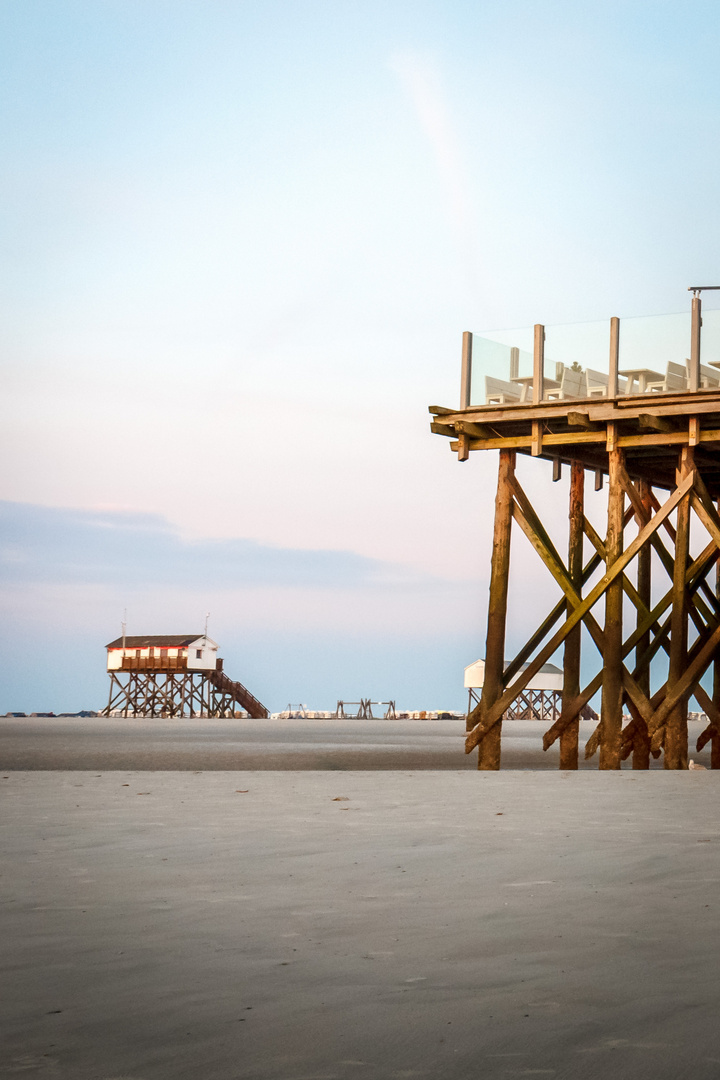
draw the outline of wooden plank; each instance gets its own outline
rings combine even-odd
[[[602,699],[600,725],[600,770],[620,769],[623,692],[622,654],[622,619],[623,597],[622,577],[618,574],[605,593],[605,606]],[[621,560],[623,542],[624,491],[619,472],[624,463],[623,450],[613,449],[609,455],[608,531],[605,544],[608,572]]]
[[[673,492],[656,514],[590,592],[580,607],[575,609],[550,640],[490,710],[480,719],[475,709],[467,720],[475,722],[466,739],[466,752],[470,752],[484,736],[485,732],[500,718],[507,707],[527,685],[562,643],[567,635],[588,613],[618,575],[622,573],[640,549],[673,511],[692,485],[694,474],[691,474],[683,484]]]
[[[442,406],[434,405],[428,406],[428,412],[433,415],[446,416],[457,415],[457,410],[456,410]]]
[[[455,428],[449,425],[437,422],[432,422],[430,428],[432,433],[450,437],[455,439],[457,435]]]
[[[568,573],[571,582],[579,597],[582,591],[584,503],[584,467],[574,460],[571,465],[569,508]],[[579,624],[566,638],[564,645],[563,670],[562,712],[571,713],[572,704],[580,695],[581,627]],[[569,722],[560,736],[560,755],[559,766],[561,770],[578,770],[579,709],[574,719]]]
[[[689,417],[689,423],[688,427],[689,431],[689,445],[694,446],[698,444],[700,440],[700,422],[699,417],[695,416]]]
[[[492,707],[503,692],[504,658],[513,498],[511,483],[515,466],[515,455],[510,451],[502,451],[500,455],[495,513],[485,656],[485,668],[480,708],[483,713]],[[500,769],[501,747],[501,721],[487,732],[480,744],[478,763],[478,769],[486,772]]]

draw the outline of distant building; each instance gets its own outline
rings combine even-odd
[[[117,638],[107,645],[107,671],[113,671],[216,671],[218,644],[204,635],[182,635],[129,636]]]
[[[504,715],[503,719],[531,719],[555,721],[560,714],[563,679],[563,671],[552,664],[544,664],[530,681],[524,691],[513,703]],[[479,702],[481,689],[484,683],[485,659],[480,659],[465,668],[464,686],[469,692],[468,713]],[[530,664],[525,662],[520,670],[524,671]],[[503,665],[508,668],[510,661],[506,660]]]
[[[217,656],[218,644],[205,635],[184,635],[122,636],[107,644],[107,670],[110,676],[110,690],[108,704],[102,714],[138,717],[179,717],[186,716],[266,718],[269,711],[244,685],[229,678],[223,671],[223,661]]]

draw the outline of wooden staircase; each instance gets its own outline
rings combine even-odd
[[[211,683],[219,692],[235,701],[247,712],[249,717],[260,719],[267,718],[269,713],[266,707],[256,698],[250,692],[242,683],[231,680],[221,669],[208,672],[208,676]]]

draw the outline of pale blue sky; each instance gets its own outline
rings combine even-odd
[[[35,2],[0,2],[0,193],[4,475],[0,495],[42,538],[43,581],[5,564],[5,634],[16,674],[0,688],[0,710],[91,706],[104,698],[103,644],[116,635],[124,605],[131,633],[193,630],[210,607],[229,670],[276,708],[304,693],[319,708],[351,694],[395,696],[407,707],[460,706],[462,667],[481,654],[495,456],[486,454],[461,467],[427,427],[427,404],[456,402],[461,331],[684,310],[688,284],[718,284],[720,19],[717,4],[429,2]],[[138,555],[138,580],[127,582],[128,559],[103,563],[103,580],[67,581],[58,521],[90,522],[98,512],[121,537],[129,515],[152,515],[162,575]],[[269,551],[255,581],[208,579],[205,561],[220,542],[225,552]],[[518,546],[519,582],[529,582],[538,611],[552,594],[535,584],[530,556]],[[36,643],[54,657],[43,686],[37,663],[22,660]],[[545,490],[547,467],[528,462],[524,475],[532,490]],[[324,579],[291,581],[292,567],[324,566]],[[564,494],[557,485],[543,497],[561,521]],[[375,572],[392,567],[379,593]],[[65,673],[77,661],[77,691]],[[63,700],[52,699],[62,670]]]

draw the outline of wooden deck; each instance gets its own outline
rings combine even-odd
[[[568,399],[531,404],[479,405],[459,410],[441,406],[430,406],[432,432],[449,438],[451,450],[465,461],[472,450],[507,449],[561,463],[581,462],[585,468],[608,473],[610,451],[623,449],[626,469],[632,479],[646,481],[665,490],[674,490],[679,449],[683,446],[693,447],[695,460],[712,498],[720,497],[720,389],[669,394],[639,394],[606,398]]]

